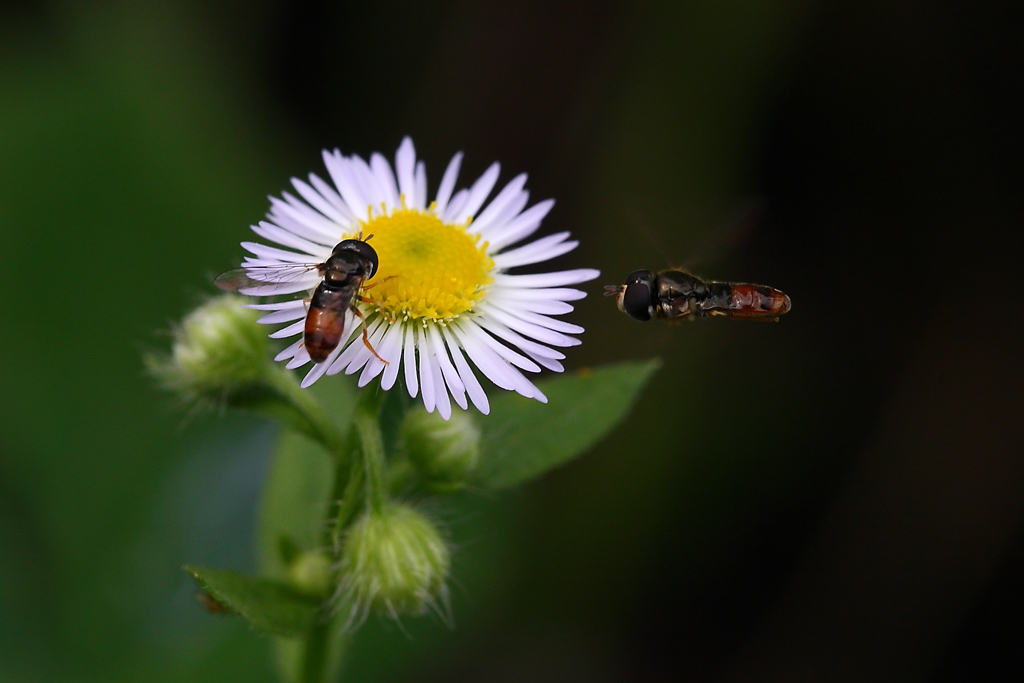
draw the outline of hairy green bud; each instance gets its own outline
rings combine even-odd
[[[413,409],[406,414],[402,428],[402,441],[404,451],[416,468],[428,489],[435,493],[447,494],[461,490],[474,472],[479,461],[481,432],[470,413],[455,410],[447,421],[437,413],[429,413],[422,409]]]
[[[257,322],[258,312],[243,307],[244,299],[234,295],[223,295],[208,301],[187,315],[174,331],[174,339],[170,355],[165,357],[150,356],[146,361],[150,369],[166,387],[190,399],[209,399],[216,400],[261,381],[266,370],[269,341],[265,331]]]
[[[352,524],[342,546],[340,572],[341,584],[339,597],[350,602],[352,618],[360,617],[370,611],[397,616],[401,614],[419,614],[446,598],[445,582],[450,568],[450,552],[438,529],[429,519],[408,505],[391,503],[378,513],[369,510]]]

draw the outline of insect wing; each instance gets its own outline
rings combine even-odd
[[[292,293],[310,289],[315,287],[322,274],[323,264],[282,264],[233,269],[220,274],[215,279],[215,284],[221,289],[248,295],[267,296],[267,295]]]

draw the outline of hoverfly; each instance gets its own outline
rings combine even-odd
[[[325,262],[310,264],[282,264],[233,269],[216,276],[215,283],[223,290],[255,295],[273,294],[273,286],[297,281],[315,269],[322,278],[309,301],[305,322],[303,345],[314,363],[322,363],[339,344],[344,333],[346,313],[351,309],[357,317],[364,317],[353,303],[365,280],[371,279],[378,268],[378,257],[376,252],[367,242],[372,235],[364,239],[346,239],[337,244]],[[387,364],[371,346],[364,325],[363,342],[378,359]]]
[[[624,285],[606,285],[604,295],[617,297],[617,307],[635,320],[648,321],[654,316],[671,321],[688,317],[719,316],[775,322],[792,307],[790,298],[778,289],[762,285],[709,280],[705,281],[681,270],[669,269],[655,274],[648,270],[636,270],[628,275]]]

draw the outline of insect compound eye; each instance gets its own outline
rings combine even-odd
[[[366,264],[367,268],[366,279],[371,278],[378,268],[378,256],[375,250],[367,242],[356,239],[348,239],[341,242],[335,246],[333,253],[337,254],[341,251],[355,252]]]
[[[652,278],[652,272],[642,270],[633,272],[627,277],[620,304],[623,311],[632,318],[639,321],[646,321],[652,318],[652,298],[651,294]]]

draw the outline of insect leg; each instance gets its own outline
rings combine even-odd
[[[355,307],[353,305],[352,310],[356,316],[360,318],[363,324],[362,335],[363,341],[366,346],[376,358],[386,365],[390,364],[387,360],[383,359],[376,351],[373,347],[368,338],[366,322],[364,315]]]
[[[366,284],[361,287],[362,290],[368,290],[372,288],[389,280],[399,277],[399,274],[390,275],[380,280],[374,282],[370,284]]]
[[[780,319],[778,315],[769,312],[761,311],[752,311],[722,310],[714,309],[708,311],[706,315],[713,316],[719,316],[737,319],[765,322],[779,322]]]

